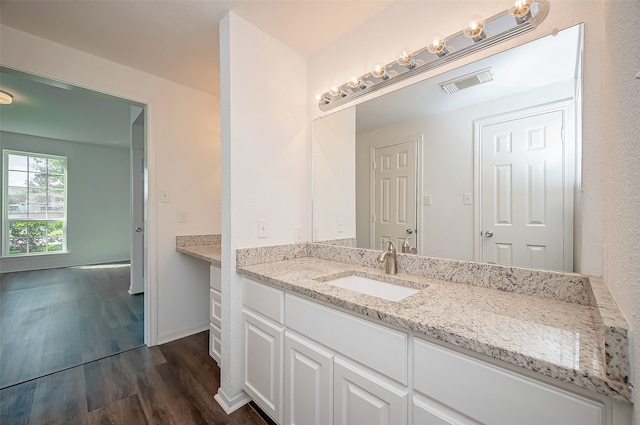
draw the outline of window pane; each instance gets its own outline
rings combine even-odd
[[[43,173],[36,173],[30,172],[29,175],[29,186],[32,187],[41,187],[45,188],[47,184],[47,174]]]
[[[8,218],[13,219],[27,218],[27,192],[26,188],[22,188],[8,187],[7,200]]]
[[[29,171],[42,173],[46,173],[47,171],[47,162],[46,158],[33,157],[29,157]]]
[[[64,174],[65,164],[66,161],[58,159],[48,159],[48,172],[51,174]]]
[[[8,186],[19,187],[27,187],[28,173],[23,171],[8,171]]]
[[[13,170],[26,171],[27,169],[27,156],[9,154],[8,157],[8,168],[9,170]]]
[[[58,221],[56,222],[48,222],[47,227],[48,229],[48,233],[49,237],[53,237],[62,236],[63,234],[63,223],[62,221]]]
[[[48,249],[46,249],[50,252],[62,251],[63,245],[63,241],[62,237],[50,237],[48,241]]]
[[[27,253],[27,242],[26,238],[10,238],[9,241],[9,253],[12,254],[22,254]]]
[[[48,203],[47,210],[49,219],[64,218],[64,205],[65,207],[64,198],[64,191],[55,189],[49,191],[48,199]]]
[[[62,175],[57,174],[51,175],[51,173],[48,177],[48,184],[50,188],[64,188],[64,176]]]
[[[17,222],[11,222],[9,226],[9,234],[10,238],[25,238],[28,234],[28,222],[22,221]]]
[[[47,245],[47,223],[42,221],[38,222],[29,222],[29,252],[45,252]]]

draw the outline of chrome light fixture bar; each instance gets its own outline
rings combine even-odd
[[[504,11],[484,20],[480,17],[474,17],[468,28],[445,38],[440,36],[429,45],[412,53],[404,51],[398,60],[384,65],[379,65],[372,71],[317,96],[319,109],[323,111],[328,111],[374,91],[438,67],[505,41],[532,30],[547,17],[549,6],[549,0],[516,0],[513,6]]]

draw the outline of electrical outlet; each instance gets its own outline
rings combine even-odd
[[[338,218],[337,221],[337,232],[339,233],[343,233],[344,231],[344,218]]]
[[[266,238],[268,237],[268,233],[269,221],[265,219],[259,219],[258,222],[258,238]]]
[[[187,210],[183,209],[180,209],[178,212],[178,219],[179,223],[187,223],[188,221],[188,215]]]
[[[302,240],[302,232],[303,230],[302,226],[296,226],[294,230],[294,236],[295,242],[301,242]]]
[[[463,196],[463,204],[466,205],[471,205],[472,203],[472,194],[470,193],[464,193]]]
[[[169,203],[170,201],[170,197],[169,190],[165,188],[161,188],[159,191],[159,201],[163,203]]]

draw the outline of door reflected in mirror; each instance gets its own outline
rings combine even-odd
[[[580,127],[582,24],[464,66],[318,119],[313,124],[313,241],[382,250],[387,239],[420,255],[560,271],[579,271],[579,250],[572,249],[581,236],[579,208],[579,131]]]

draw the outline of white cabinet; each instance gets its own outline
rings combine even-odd
[[[285,413],[285,425],[331,425],[333,420],[333,353],[305,339],[286,330],[285,337],[285,358],[284,385],[285,399],[284,403]]]
[[[421,404],[422,408],[437,416],[447,416],[446,411],[473,419],[461,422],[443,422],[456,424],[481,423],[500,425],[540,425],[601,425],[605,423],[605,408],[604,404],[554,387],[431,343],[418,339],[414,339],[414,388],[435,402]],[[447,406],[441,410],[438,405]]]
[[[630,408],[603,398],[596,400],[588,398],[393,329],[284,292],[262,284],[245,279],[243,285],[244,388],[257,404],[279,424],[296,425],[485,425],[612,425],[629,424]]]
[[[245,354],[243,367],[244,389],[260,407],[278,423],[282,423],[282,381],[283,377],[281,371],[284,328],[246,309],[243,309],[243,350]]]
[[[210,267],[210,323],[209,346],[209,354],[216,362],[219,366],[221,361],[221,317],[222,313],[221,300],[221,269],[212,265]]]
[[[356,425],[360,424],[393,425],[403,425],[407,423],[407,401],[408,393],[407,389],[396,384],[384,377],[365,370],[348,361],[336,358],[334,362],[334,425]]]

